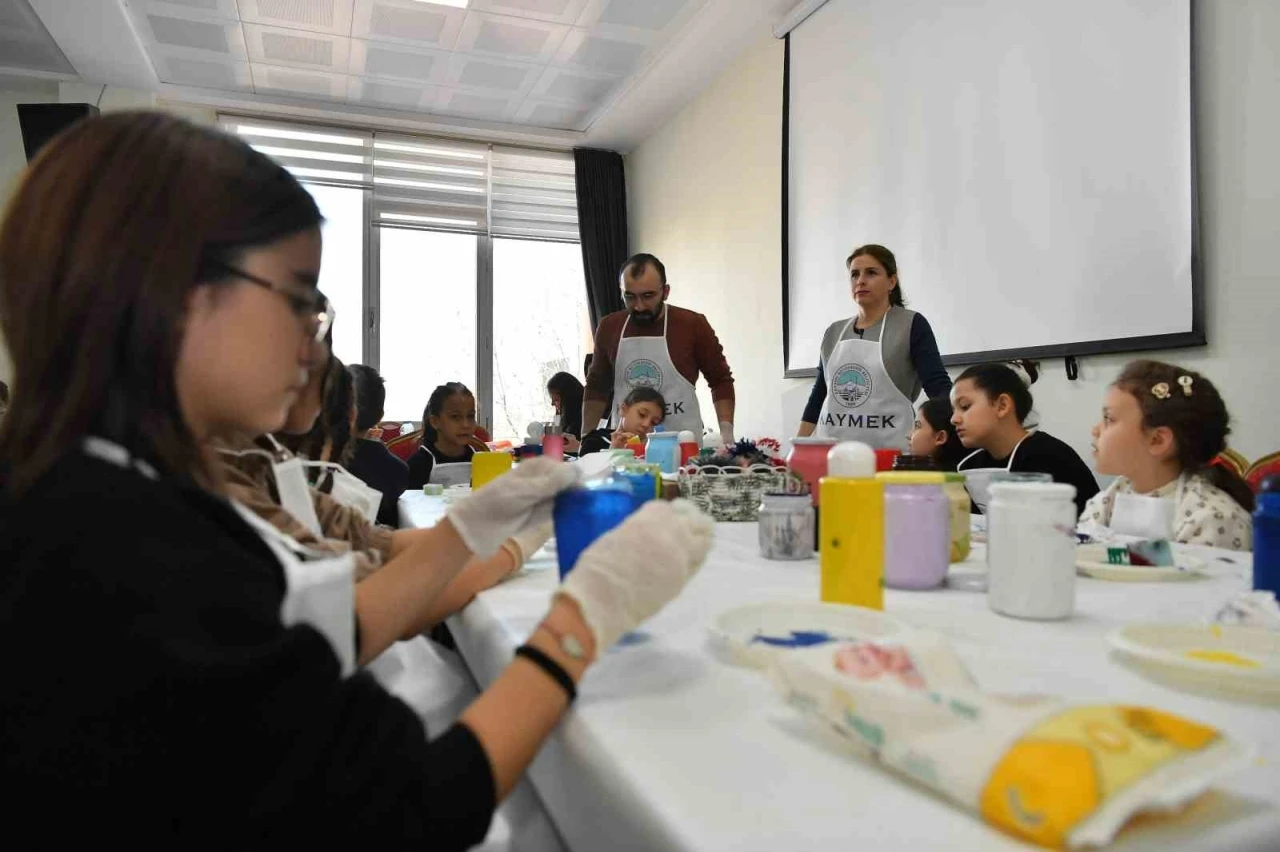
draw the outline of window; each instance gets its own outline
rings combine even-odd
[[[573,159],[571,154],[461,141],[222,116],[220,125],[288,168],[310,190],[325,217],[321,287],[335,305],[334,351],[345,363],[369,363],[387,379],[386,418],[418,421],[432,389],[445,381],[462,381],[477,394],[478,418],[496,438],[522,439],[529,422],[552,417],[545,384],[560,369],[577,375],[591,342],[578,233]]]
[[[591,348],[591,335],[580,246],[576,244],[510,239],[493,240],[493,437],[522,440],[531,421],[550,421],[553,413],[546,389],[547,380],[555,373],[563,370],[580,378],[584,356]]]
[[[420,420],[426,402],[436,385],[459,380],[476,392],[477,239],[476,235],[384,228],[379,231],[379,255],[381,314],[379,368],[386,381],[386,418],[393,420]]]
[[[326,220],[322,227],[323,249],[319,287],[331,301],[335,310],[335,321],[333,327],[333,352],[345,364],[363,363],[363,337],[365,309],[363,288],[365,263],[364,242],[365,227],[364,192],[359,189],[304,183]]]

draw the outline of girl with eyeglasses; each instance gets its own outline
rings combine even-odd
[[[0,782],[6,790],[6,826],[16,837],[35,830],[49,844],[126,836],[138,846],[245,845],[283,837],[292,842],[466,848],[482,840],[496,802],[508,793],[565,711],[585,670],[611,643],[673,597],[707,554],[711,533],[707,519],[679,504],[651,504],[585,552],[514,661],[448,730],[427,732],[417,717],[358,667],[387,648],[472,555],[488,556],[512,535],[548,519],[551,498],[575,479],[568,466],[537,459],[452,507],[446,520],[414,541],[415,560],[385,566],[356,586],[349,560],[305,560],[253,514],[226,498],[205,444],[219,435],[275,432],[315,366],[331,314],[315,291],[321,256],[320,216],[308,193],[284,169],[236,139],[157,113],[117,113],[77,124],[43,148],[19,184],[0,232],[0,324],[14,362],[14,404],[0,429],[0,664],[6,676],[0,695]]]

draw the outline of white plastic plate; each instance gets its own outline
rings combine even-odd
[[[765,670],[778,655],[827,643],[885,638],[904,633],[910,629],[907,625],[879,611],[846,605],[812,602],[751,604],[728,610],[717,618],[709,630],[712,645],[731,663]]]

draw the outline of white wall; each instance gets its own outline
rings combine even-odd
[[[792,433],[806,391],[782,378],[779,214],[781,46],[762,34],[761,41],[674,119],[657,131],[626,159],[632,248],[654,252],[668,264],[675,302],[706,312],[724,341],[737,381],[740,433]],[[1270,0],[1204,0],[1196,4],[1197,124],[1208,347],[1142,354],[1180,363],[1209,375],[1222,391],[1236,420],[1232,445],[1251,459],[1280,448],[1280,275],[1276,247],[1280,226],[1280,62],[1268,35],[1280,31],[1280,4]],[[1061,361],[1045,362],[1044,375],[1033,389],[1044,428],[1072,444],[1088,460],[1089,436],[1105,387],[1131,355],[1082,358],[1079,381],[1067,382]],[[1060,258],[1087,271],[1106,258]],[[851,235],[850,244],[874,239],[874,235]],[[945,317],[930,317],[936,327],[945,323]]]
[[[790,435],[800,411],[784,419],[780,401],[786,392],[807,383],[783,380],[780,274],[782,43],[763,34],[719,79],[626,158],[631,250],[655,253],[666,264],[673,303],[706,314],[721,340],[735,377],[737,402],[736,431],[741,436]],[[709,390],[701,380],[698,387],[705,422],[714,423]]]
[[[21,103],[53,102],[74,103],[96,103],[101,95],[100,107],[104,112],[129,109],[159,109],[179,115],[197,123],[214,124],[217,116],[211,108],[164,101],[149,93],[109,86],[103,91],[101,86],[82,83],[70,83],[6,76],[0,79],[0,201],[6,202],[27,162],[15,105]],[[0,337],[0,380],[11,381],[12,365],[3,341]]]

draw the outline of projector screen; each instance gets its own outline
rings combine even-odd
[[[783,130],[783,243],[784,341],[787,376],[813,375],[824,329],[855,312],[844,263],[854,246],[879,242],[895,252],[907,305],[928,317],[949,365],[1019,357],[1049,357],[1197,345],[1205,343],[1200,283],[1192,111],[1191,0],[975,0],[953,3],[894,0],[829,0],[787,36]]]

